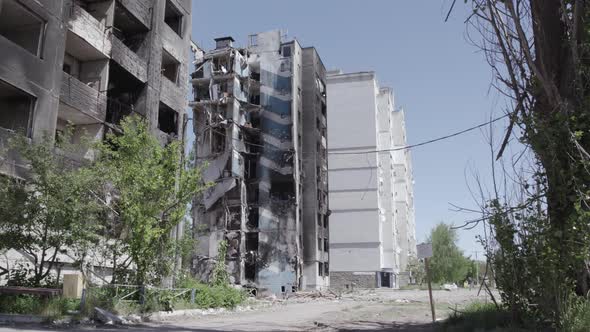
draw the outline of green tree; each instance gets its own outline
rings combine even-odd
[[[187,210],[187,205],[197,193],[204,189],[198,168],[188,167],[182,155],[182,146],[180,141],[175,141],[163,147],[155,136],[151,134],[147,122],[138,116],[129,116],[121,122],[122,135],[109,134],[106,141],[99,146],[100,158],[95,165],[96,172],[112,186],[112,209],[116,212],[121,234],[131,261],[135,268],[135,282],[139,285],[161,282],[163,277],[167,276],[174,261],[172,257],[178,249],[176,243],[170,239],[171,230],[182,222]]]
[[[463,254],[456,244],[458,239],[456,232],[451,226],[444,223],[439,223],[431,232],[428,241],[432,243],[433,251],[433,256],[429,260],[429,266],[431,273],[433,282],[459,282],[465,279],[470,267],[469,260]]]
[[[28,283],[34,286],[41,286],[59,261],[60,255],[69,252],[84,253],[96,240],[94,230],[101,207],[97,205],[90,189],[97,184],[90,171],[66,156],[72,152],[71,146],[66,144],[69,139],[63,136],[58,140],[65,143],[58,148],[54,147],[52,138],[46,137],[38,142],[31,142],[24,135],[16,135],[8,142],[9,149],[17,154],[27,168],[26,180],[0,175],[0,250],[15,249],[29,257],[32,262],[32,277]]]
[[[421,285],[424,281],[426,276],[425,271],[424,263],[414,257],[411,257],[408,263],[407,269],[410,272],[416,283]]]

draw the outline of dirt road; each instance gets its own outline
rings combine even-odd
[[[427,291],[398,291],[381,289],[374,291],[362,291],[344,295],[338,299],[315,298],[295,298],[273,301],[256,301],[250,310],[207,315],[190,316],[186,315],[165,318],[159,321],[137,326],[127,326],[119,328],[105,328],[79,327],[70,329],[81,330],[110,331],[122,329],[132,331],[256,331],[343,331],[366,330],[391,331],[432,331],[429,302]],[[446,318],[454,307],[460,308],[466,304],[475,301],[485,301],[490,299],[483,294],[477,298],[477,290],[466,290],[460,289],[453,291],[434,291],[437,314],[437,318]],[[0,327],[0,331],[40,331],[48,330],[38,326],[18,326],[9,328]],[[60,329],[50,328],[55,331]]]

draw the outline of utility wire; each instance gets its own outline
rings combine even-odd
[[[511,114],[506,114],[486,122],[470,128],[444,136],[433,139],[419,143],[390,149],[374,150],[355,152],[328,152],[328,154],[333,155],[358,155],[372,153],[390,152],[395,151],[406,150],[425,145],[457,136],[462,134],[485,126],[500,120],[509,116]]]
[[[457,136],[480,128],[490,124],[498,121],[509,116],[511,114],[506,114],[481,124],[447,135],[440,137],[415,144],[389,149],[376,150],[372,150],[356,152],[327,152],[327,154],[332,155],[359,155],[373,153],[391,152],[395,151],[406,150],[436,142]],[[267,145],[263,145],[249,142],[245,140],[229,137],[233,140],[239,141],[246,145],[254,146],[259,147],[268,147]],[[213,126],[209,126],[205,129],[208,129],[221,135],[226,137],[228,135],[226,133],[218,130]],[[278,150],[289,151],[291,150],[286,150],[276,147],[274,148]],[[202,124],[207,125],[199,121],[193,120],[194,122]],[[237,123],[233,122],[239,126]]]

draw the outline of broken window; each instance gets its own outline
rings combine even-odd
[[[161,71],[162,75],[172,82],[177,84],[178,80],[179,72],[180,62],[175,59],[170,53],[163,49],[162,52],[162,56]]]
[[[250,101],[248,101],[252,104],[256,105],[260,105],[260,94],[254,94],[256,95],[251,95],[250,97]]]
[[[211,128],[211,153],[220,153],[224,151],[225,149],[225,136],[221,130],[216,128]]]
[[[233,230],[239,230],[241,227],[241,210],[242,210],[241,206],[231,206],[233,207],[228,207],[227,216],[227,225],[228,229]]]
[[[259,213],[258,208],[254,207],[255,208],[250,208],[249,214],[248,215],[248,219],[247,226],[251,228],[258,228],[259,220]]]
[[[322,249],[322,245],[323,241],[322,238],[318,237],[317,240],[317,250],[321,251]]]
[[[257,232],[249,232],[245,234],[246,247],[246,251],[257,251],[258,249],[259,237],[259,233]]]
[[[244,266],[245,272],[245,279],[247,280],[254,281],[256,277],[256,267],[255,262],[245,262]]]
[[[327,238],[324,238],[323,241],[323,248],[325,252],[329,252],[329,242]]]
[[[251,116],[250,121],[253,128],[260,128],[260,117],[259,113],[252,113]]]
[[[324,268],[324,266],[323,262],[318,262],[318,276],[322,276]]]
[[[238,258],[239,256],[240,240],[240,233],[238,232],[230,232],[225,235],[225,239],[227,242],[228,249],[227,252],[227,257],[231,259],[234,258]]]
[[[254,34],[253,35],[249,35],[249,46],[256,46],[258,45],[257,40],[258,42],[258,35]]]
[[[329,276],[329,264],[330,263],[326,262],[324,264],[324,276]]]
[[[24,6],[19,2],[15,0],[4,0],[0,5],[0,34],[2,36],[36,56],[41,57],[43,44],[43,40],[45,29],[45,21],[40,17]]]
[[[138,53],[141,48],[145,45],[146,37],[149,29],[144,25],[122,5],[117,1],[115,1],[115,6],[113,26],[112,31],[116,38],[118,39],[133,52]]]
[[[30,137],[32,125],[33,111],[35,104],[35,98],[31,95],[1,80],[0,81],[0,127],[14,131],[20,131]]]
[[[287,200],[295,197],[295,189],[294,182],[292,179],[284,181],[279,180],[271,180],[270,194],[272,198],[283,200]]]
[[[109,84],[107,90],[107,95],[108,99],[106,121],[113,124],[119,124],[122,118],[131,114],[135,109],[135,105],[139,98],[143,93],[146,85],[140,81],[134,76],[128,72],[117,63],[111,60],[109,63]]]
[[[159,103],[158,122],[158,129],[161,131],[170,135],[178,135],[178,118],[179,116],[177,112],[162,102]]]
[[[183,16],[178,8],[175,7],[170,0],[166,0],[164,21],[174,32],[180,36],[182,36],[182,26]]]
[[[317,216],[317,222],[318,226],[320,226],[321,228],[322,224],[322,215],[318,213]]]
[[[256,155],[251,157],[248,157],[246,161],[245,175],[245,179],[247,180],[254,179],[257,177],[257,171],[258,163]]]
[[[290,44],[282,47],[282,56],[285,57],[291,57],[292,51]]]

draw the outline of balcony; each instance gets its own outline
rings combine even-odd
[[[149,30],[150,26],[151,16],[152,9],[149,1],[123,0],[116,0],[116,15],[122,15],[124,14],[129,16],[134,20],[138,22],[142,25]],[[119,13],[124,13],[122,14],[117,14]]]
[[[144,83],[147,82],[147,62],[143,59],[136,53],[133,51],[118,38],[113,35],[112,41],[113,49],[112,47],[111,58],[127,71],[133,75],[140,81]]]
[[[106,30],[105,26],[85,10],[77,4],[73,4],[71,8],[68,23],[68,28],[66,40],[66,48],[71,55],[83,61],[103,59],[107,59],[111,51],[111,43],[105,32]]]
[[[160,89],[160,97],[161,101],[168,105],[175,110],[182,110],[187,107],[186,92],[184,88],[185,85],[178,86],[167,78],[163,76],[161,80]]]
[[[104,120],[106,112],[107,100],[106,95],[100,92],[96,89],[82,82],[76,78],[64,72],[62,75],[62,79],[60,93],[60,112],[68,113],[64,117],[74,123],[84,123],[100,121]]]

